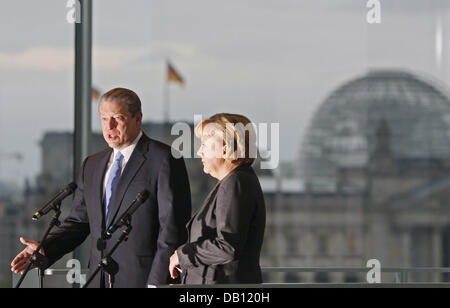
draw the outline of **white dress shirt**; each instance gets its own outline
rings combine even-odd
[[[137,137],[133,142],[132,144],[125,148],[121,150],[120,151],[122,155],[123,155],[122,164],[122,168],[121,173],[122,173],[134,150],[138,142],[142,136],[143,135],[142,130]],[[110,172],[114,162],[116,156],[119,151],[120,150],[118,150],[114,148],[109,160],[104,178],[103,185],[103,190],[102,199],[104,199],[106,187]]]

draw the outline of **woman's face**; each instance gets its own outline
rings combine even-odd
[[[217,138],[203,135],[201,139],[201,145],[197,153],[201,158],[203,166],[203,170],[205,173],[217,178],[216,176],[219,170],[223,165],[225,161],[223,157],[223,146]]]

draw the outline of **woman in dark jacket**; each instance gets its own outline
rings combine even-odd
[[[201,138],[202,143],[198,153],[202,160],[204,172],[219,180],[204,202],[200,209],[187,224],[189,237],[188,242],[177,249],[170,259],[169,270],[172,278],[176,278],[179,272],[183,273],[182,283],[188,284],[247,283],[262,283],[259,261],[265,226],[265,207],[263,195],[259,181],[251,165],[256,157],[256,134],[252,123],[242,115],[221,113],[214,115],[198,124],[195,130],[196,136]]]

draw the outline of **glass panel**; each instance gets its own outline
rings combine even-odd
[[[99,0],[93,3],[93,84],[100,94],[114,87],[128,87],[139,95],[143,104],[143,129],[151,137],[173,145],[177,136],[170,133],[176,122],[188,124],[192,138],[196,114],[205,118],[217,112],[242,113],[255,122],[260,138],[267,127],[267,152],[260,140],[260,156],[254,165],[263,189],[267,208],[267,222],[261,259],[261,267],[342,268],[366,268],[367,260],[378,259],[382,268],[448,267],[450,263],[450,209],[447,203],[450,191],[450,120],[448,37],[449,4],[440,0],[343,1],[323,0],[310,1],[190,0],[137,0],[133,1]],[[19,234],[37,240],[45,223],[32,224],[29,219],[35,210],[72,177],[73,94],[73,26],[66,21],[68,10],[60,1],[49,0],[32,3],[22,1],[8,1],[0,12],[2,19],[0,53],[0,135],[4,145],[0,150],[0,225],[2,285],[10,285],[8,269],[10,260],[20,249]],[[365,272],[338,272],[264,273],[265,282],[365,282]],[[216,181],[204,173],[198,158],[186,158],[195,212]],[[98,99],[93,98],[93,153],[105,147],[98,115]],[[448,281],[448,273],[408,273],[410,282],[429,282]],[[392,282],[402,275],[390,272],[382,274],[382,282]],[[262,163],[269,160],[275,166],[264,170]],[[198,150],[192,143],[190,157]],[[169,63],[173,74],[168,76]]]
[[[12,287],[10,264],[13,258],[25,246],[18,241],[20,236],[37,241],[41,238],[52,214],[46,216],[37,222],[31,220],[32,215],[68,183],[72,180],[72,155],[74,62],[74,27],[66,21],[67,10],[64,3],[58,0],[30,1],[19,0],[2,3],[0,35],[2,39],[0,46],[0,137],[2,144],[0,152],[0,287]],[[63,217],[69,213],[70,201],[63,202]]]

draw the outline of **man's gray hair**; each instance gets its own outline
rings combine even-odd
[[[102,95],[100,102],[107,101],[119,102],[123,102],[127,105],[127,109],[130,114],[133,117],[140,112],[142,112],[141,102],[138,96],[134,91],[124,88],[115,88],[110,90]]]

